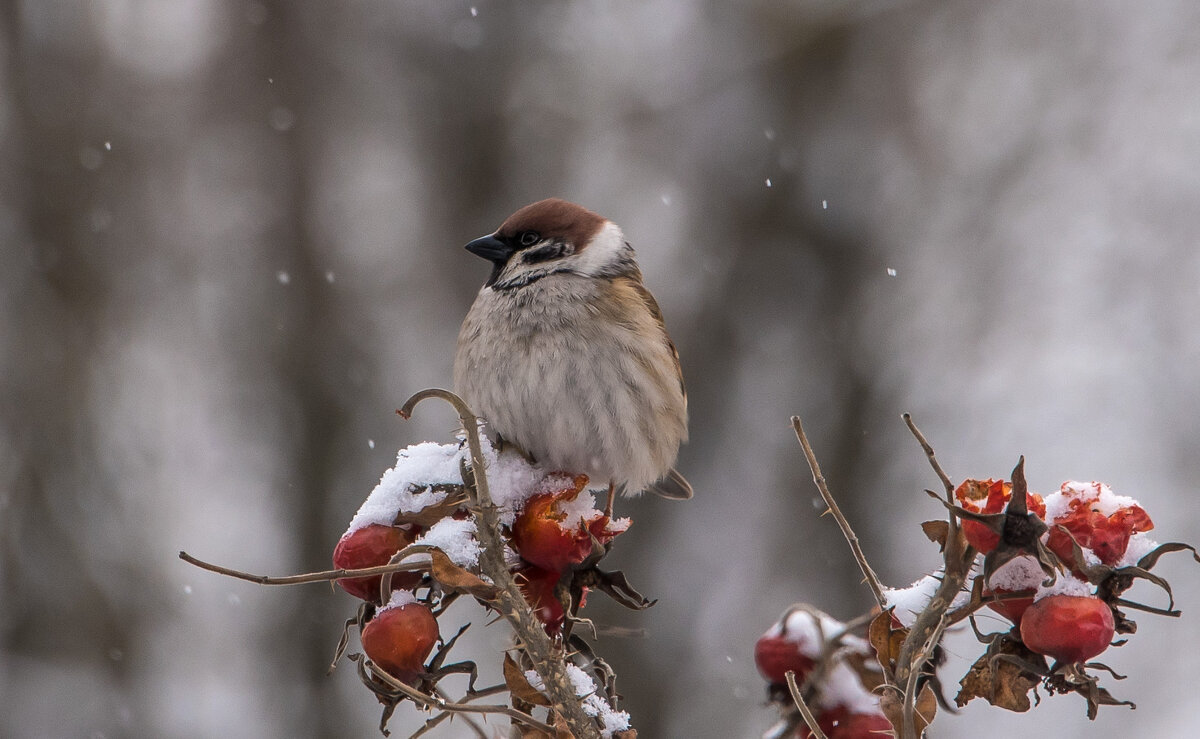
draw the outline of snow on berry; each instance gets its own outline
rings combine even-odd
[[[1047,574],[1041,569],[1037,559],[1031,556],[1019,556],[1005,563],[993,573],[983,592],[985,599],[994,595],[1001,595],[1024,591],[1036,591],[1047,578]],[[987,607],[1006,617],[1015,624],[1019,624],[1024,612],[1033,601],[1033,596],[1026,598],[1012,598],[989,602]]]
[[[1068,480],[1060,485],[1060,490],[1045,497],[1046,514],[1045,519],[1049,521],[1061,518],[1068,514],[1075,501],[1084,501],[1089,503],[1095,512],[1108,516],[1124,508],[1140,507],[1139,501],[1131,497],[1116,495],[1109,485],[1095,481],[1085,483],[1080,481]]]
[[[401,515],[418,513],[445,500],[449,493],[443,486],[462,484],[461,463],[470,458],[466,445],[424,442],[399,450],[395,467],[388,469],[351,521],[347,534],[372,524],[393,525]],[[481,437],[481,449],[492,499],[497,506],[500,523],[510,526],[530,498],[556,488],[563,479],[571,480],[570,475],[545,470],[538,465],[531,463],[512,447],[498,452],[485,435]],[[581,495],[567,513],[573,514],[593,511],[595,504],[594,494]],[[610,522],[609,529],[615,529],[620,521]]]
[[[879,696],[865,689],[857,672],[844,661],[838,661],[826,674],[820,687],[817,705],[826,710],[844,706],[851,714],[865,714],[878,713],[880,709]]]
[[[1063,482],[1059,492],[1046,497],[1046,520],[1050,528],[1046,542],[1047,547],[1069,566],[1074,564],[1072,536],[1084,551],[1090,550],[1106,565],[1116,565],[1124,556],[1131,537],[1135,534],[1151,530],[1154,525],[1147,513],[1133,498],[1115,495],[1107,484],[1096,482],[1086,483],[1075,481]]]
[[[389,609],[402,607],[411,603],[419,602],[412,592],[405,590],[396,590],[391,593],[388,603],[378,610],[383,611]]]
[[[413,544],[433,546],[443,551],[453,563],[466,568],[473,568],[477,566],[482,548],[475,535],[477,530],[474,518],[460,519],[448,517],[435,523],[423,534],[415,540]]]
[[[1060,574],[1053,583],[1046,585],[1040,583],[1033,598],[1035,602],[1045,598],[1057,595],[1062,595],[1076,597],[1089,597],[1094,595],[1095,589],[1088,583],[1068,574]]]
[[[869,644],[865,639],[854,634],[845,633],[846,624],[825,613],[811,609],[792,609],[781,622],[777,622],[767,633],[779,633],[799,644],[808,645],[804,653],[815,658],[820,656],[823,642],[841,634],[840,642],[866,654],[869,650]]]
[[[992,574],[988,583],[991,587],[1013,592],[1024,590],[1033,590],[1039,587],[1048,577],[1041,567],[1036,558],[1032,556],[1020,556],[1012,559],[1001,566]]]
[[[794,672],[797,682],[802,683],[819,660],[836,653],[826,647],[834,639],[843,649],[866,655],[871,655],[871,648],[866,639],[846,631],[846,624],[816,609],[792,607],[759,638],[755,646],[755,661],[760,673],[767,681],[775,685],[785,684],[787,671]],[[839,708],[851,713],[871,713],[879,710],[878,697],[864,688],[858,674],[841,657],[834,657],[834,661],[827,668],[818,687],[817,705],[825,710]]]
[[[445,490],[436,490],[432,487],[439,484],[461,484],[460,467],[461,451],[457,445],[424,442],[399,450],[396,465],[386,471],[351,521],[347,534],[371,524],[392,525],[398,514],[418,512],[445,499],[448,494]]]
[[[1149,553],[1159,546],[1157,541],[1156,541],[1144,533],[1136,533],[1130,537],[1125,553],[1122,558],[1115,566],[1120,567],[1136,566],[1143,556]]]
[[[493,502],[498,508],[498,515],[501,525],[510,525],[531,496],[538,494],[540,486],[552,474],[538,465],[531,463],[514,448],[510,447],[498,452],[485,436],[481,436],[482,454],[486,467],[489,490]]]

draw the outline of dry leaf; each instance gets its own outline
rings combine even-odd
[[[937,709],[937,697],[930,683],[926,682],[919,694],[916,701],[915,722],[917,725],[918,735],[923,734],[925,727],[932,723],[936,715]]]
[[[944,551],[949,530],[949,521],[940,519],[923,522],[921,527],[927,538],[931,541],[939,544],[940,548]]]
[[[936,696],[929,683],[925,683],[915,701],[913,716],[913,721],[917,736],[921,736],[936,714],[937,704]],[[903,696],[895,690],[885,690],[880,697],[880,709],[898,731],[903,731]]]
[[[556,711],[552,711],[549,718],[553,719],[552,724],[556,732],[554,739],[574,739],[574,735],[569,729],[569,727],[564,717]]]
[[[868,638],[879,658],[881,664],[886,670],[891,671],[900,652],[901,647],[908,633],[908,629],[892,627],[892,608],[875,615],[870,624],[868,632]]]
[[[879,664],[872,654],[866,654],[855,652],[846,652],[843,656],[844,661],[856,674],[865,689],[872,692],[877,688],[886,683]]]
[[[503,674],[506,685],[511,695],[517,699],[529,704],[544,706],[550,705],[549,699],[529,683],[523,672],[513,659],[506,652],[503,664]]]
[[[984,698],[992,705],[1016,712],[1027,712],[1031,706],[1028,693],[1039,683],[1038,677],[1024,670],[1013,662],[1002,659],[993,659],[991,654],[985,653],[974,664],[960,682],[960,690],[954,701],[960,708],[976,697]],[[1044,659],[1031,652],[1018,642],[1005,640],[998,653],[1011,655],[1019,659],[1033,662],[1040,659],[1044,666]]]
[[[448,590],[466,593],[485,601],[490,601],[494,600],[498,591],[497,587],[486,582],[477,576],[452,562],[446,554],[440,550],[435,548],[430,551],[432,562],[431,575],[436,580]]]
[[[1046,679],[1045,686],[1052,694],[1059,693],[1063,694],[1074,692],[1084,697],[1087,702],[1087,715],[1090,720],[1095,720],[1100,705],[1128,706],[1136,710],[1134,702],[1118,700],[1106,689],[1100,686],[1098,678],[1074,666],[1068,665],[1060,667]],[[1089,666],[1102,668],[1115,675],[1110,668],[1100,663],[1089,663]]]

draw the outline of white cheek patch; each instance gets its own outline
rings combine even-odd
[[[595,275],[619,261],[621,255],[628,249],[623,232],[616,224],[607,220],[604,225],[583,250],[578,254],[569,259],[572,269],[580,274],[589,275]]]

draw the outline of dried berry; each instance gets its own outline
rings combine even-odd
[[[988,514],[997,514],[1004,511],[1012,493],[1012,483],[1002,480],[989,479],[985,480],[967,479],[955,489],[955,498],[964,509],[975,513]],[[1000,535],[983,523],[965,519],[962,523],[963,532],[969,544],[984,554],[990,552],[999,544]],[[1030,492],[1026,494],[1028,512],[1044,517],[1046,510],[1042,497],[1035,493]]]
[[[1146,511],[1129,498],[1114,495],[1109,487],[1101,483],[1082,483],[1069,481],[1064,483],[1060,492],[1055,497],[1047,545],[1065,564],[1075,565],[1071,537],[1084,549],[1091,550],[1105,565],[1114,566],[1124,557],[1132,534],[1152,530],[1154,525]]]

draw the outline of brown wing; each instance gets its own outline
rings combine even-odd
[[[655,320],[670,351],[673,358],[675,371],[677,376],[685,408],[687,404],[687,395],[677,348],[674,344],[666,330],[665,325],[661,311],[654,297],[640,280],[640,273],[629,280],[629,284],[646,306]]]

